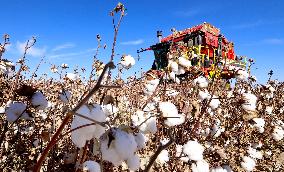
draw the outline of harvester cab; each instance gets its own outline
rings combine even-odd
[[[246,70],[246,58],[242,56],[235,56],[234,46],[233,42],[229,42],[225,37],[225,36],[221,34],[219,29],[215,27],[208,23],[202,23],[202,24],[186,29],[182,31],[177,31],[174,29],[172,29],[172,34],[166,37],[162,38],[162,32],[157,30],[158,43],[154,45],[150,46],[150,48],[137,50],[137,54],[148,50],[153,50],[155,58],[152,66],[152,70],[167,70],[169,67],[169,62],[175,61],[176,63],[180,63],[180,58],[190,61],[190,65],[183,66],[184,68],[184,72],[179,74],[181,75],[193,73],[197,70],[203,73],[205,77],[211,78],[216,77],[225,79],[229,79],[234,78],[234,74],[237,68],[238,69]]]

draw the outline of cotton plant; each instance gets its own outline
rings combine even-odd
[[[135,59],[130,55],[123,55],[121,58],[120,64],[121,64],[123,68],[128,69],[130,69],[134,64],[135,66]]]
[[[105,127],[102,126],[98,124],[94,124],[96,125],[92,125],[80,128],[76,130],[71,133],[71,138],[73,142],[76,146],[80,148],[84,146],[87,140],[91,140],[89,139],[95,138],[99,139],[101,135],[105,132]],[[94,105],[84,105],[77,110],[76,113],[92,119],[99,122],[105,122],[106,120],[106,116],[102,109],[100,105],[96,104],[92,104]],[[79,127],[85,125],[93,123],[93,122],[80,116],[76,115],[75,116],[71,124],[71,129],[74,129]]]
[[[43,110],[48,107],[48,102],[46,98],[43,94],[42,92],[38,91],[34,93],[31,98],[31,104],[38,110]]]
[[[140,160],[138,156],[135,152],[137,151],[138,147],[138,145],[133,134],[123,130],[119,128],[112,128],[100,138],[101,149],[102,155],[102,159],[108,161],[112,163],[116,166],[121,165],[121,164],[124,160],[128,166],[130,170],[137,170],[140,166]]]
[[[183,124],[185,120],[185,114],[179,114],[177,109],[175,105],[173,103],[169,102],[160,102],[159,105],[159,110],[161,111],[161,115],[165,118],[164,123],[168,126],[170,127]]]

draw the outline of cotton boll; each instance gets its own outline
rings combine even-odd
[[[252,125],[257,128],[257,130],[261,133],[265,132],[264,131],[265,120],[261,118],[253,118],[253,121],[257,124]]]
[[[180,82],[179,78],[177,78],[175,73],[174,72],[170,72],[169,75],[170,79],[174,81],[175,83],[180,84]]]
[[[179,94],[179,92],[175,90],[167,90],[166,93],[167,96],[171,96],[174,97]]]
[[[124,68],[128,69],[132,67],[134,64],[135,66],[135,60],[132,56],[128,55],[124,56],[122,56],[120,63]]]
[[[279,126],[275,126],[274,130],[273,131],[272,136],[274,140],[278,141],[282,140],[284,136],[284,132],[283,128]]]
[[[104,160],[108,161],[112,163],[116,166],[121,164],[123,160],[118,153],[117,153],[115,148],[114,145],[113,140],[111,143],[109,147],[108,148],[109,140],[109,139],[107,135],[103,135],[100,139],[101,146],[102,158]]]
[[[236,79],[241,80],[246,80],[249,76],[250,75],[246,72],[248,71],[242,70],[238,70],[236,74]]]
[[[211,172],[227,172],[227,170],[222,168],[223,167],[218,166],[220,167],[211,168],[210,171]]]
[[[106,104],[108,105],[102,105],[102,108],[106,116],[111,116],[115,114],[119,111],[118,108],[111,104]]]
[[[106,116],[101,106],[102,105],[96,104],[92,104],[90,110],[90,114],[93,118],[95,120],[99,122],[105,122],[106,120]]]
[[[129,170],[131,170],[135,171],[139,169],[140,165],[140,159],[138,155],[136,154],[134,154],[134,155],[127,159],[127,163]]]
[[[148,121],[147,119],[146,125],[147,123],[147,126],[143,132],[146,133],[150,133],[155,134],[157,132],[156,117],[151,117]]]
[[[32,97],[31,100],[31,104],[38,110],[44,110],[48,105],[48,101],[47,101],[45,96],[39,91],[37,92],[35,92]]]
[[[233,171],[229,165],[225,165],[223,166],[222,166],[226,171],[227,172],[233,172]]]
[[[187,60],[186,58],[181,56],[181,57],[178,58],[178,64],[186,68],[190,67],[191,65],[191,61]]]
[[[254,170],[255,166],[256,166],[256,164],[255,160],[247,156],[245,156],[244,155],[243,160],[241,163],[241,167],[247,171],[249,172]]]
[[[59,99],[64,103],[68,103],[71,98],[71,94],[72,95],[70,91],[64,90],[63,90],[61,94],[60,92]]]
[[[152,116],[152,114],[150,113],[145,114],[143,111],[136,111],[131,117],[132,122],[134,126],[140,126],[139,129],[144,133],[149,133],[147,132],[154,133],[157,131],[156,121],[156,117]],[[144,123],[141,125],[139,124]]]
[[[175,62],[171,60],[169,60],[169,65],[170,69],[174,74],[178,73],[178,64]]]
[[[177,75],[181,75],[185,73],[186,72],[184,68],[180,66],[179,66],[178,70]]]
[[[6,118],[8,122],[12,122],[16,121],[19,117],[22,119],[31,120],[32,118],[25,112],[26,108],[26,105],[24,103],[20,102],[12,102],[7,105],[5,113],[6,113]]]
[[[96,129],[96,126],[94,125],[89,125],[91,126],[83,127],[81,128],[76,130],[71,133],[71,138],[73,142],[76,146],[80,148],[84,146],[87,140],[90,140],[93,136],[94,133]],[[75,116],[71,124],[71,129],[74,129],[81,126],[92,123],[92,122],[84,118],[77,116]]]
[[[100,166],[97,162],[93,161],[85,161],[83,164],[83,171],[87,170],[89,172],[100,172],[101,171],[101,167]]]
[[[134,135],[136,143],[137,143],[137,147],[139,151],[140,150],[146,147],[146,139],[147,139],[145,135],[140,132],[138,133],[135,135]]]
[[[178,114],[178,111],[176,107],[173,103],[169,102],[160,102],[159,104],[159,108],[162,113],[163,118],[164,117],[168,117],[175,116]]]
[[[247,111],[255,111],[256,107],[256,105],[257,97],[254,95],[250,93],[243,93],[242,95],[245,102],[242,104],[242,108]]]
[[[209,172],[209,165],[205,160],[201,159],[202,160],[199,160],[191,165],[192,172]]]
[[[198,94],[198,96],[199,100],[204,101],[202,100],[209,99],[211,96],[208,92],[207,90],[203,91],[200,90]]]
[[[218,107],[220,104],[220,102],[217,96],[213,95],[213,96],[209,104],[209,105],[213,110],[217,108],[218,108]]]
[[[272,114],[273,108],[272,106],[266,106],[266,108],[265,112],[270,115]]]
[[[261,151],[257,151],[256,149],[249,147],[248,147],[247,151],[250,157],[256,159],[262,159],[263,155]]]
[[[191,160],[199,161],[203,159],[203,157],[204,147],[196,141],[188,141],[183,147],[183,151],[189,158]]]
[[[66,77],[72,81],[74,81],[78,79],[80,77],[76,74],[72,73],[68,73],[67,72]]]
[[[169,157],[168,152],[167,150],[162,150],[158,156],[157,158],[157,162],[161,164],[163,164],[169,161]]]
[[[137,149],[137,144],[133,135],[134,134],[128,133],[119,129],[116,129],[114,132],[114,136],[115,138],[113,142],[114,142],[114,144],[116,151],[123,160],[126,160],[133,155],[133,154]]]
[[[208,87],[208,83],[209,84],[206,78],[202,76],[199,76],[199,77],[193,80],[193,83],[197,85],[201,88],[205,88]]]
[[[169,117],[164,121],[166,125],[170,127],[183,124],[185,121],[185,115],[183,114],[174,114],[176,115],[171,115],[173,116]]]

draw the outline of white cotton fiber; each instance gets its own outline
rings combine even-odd
[[[128,166],[129,170],[131,170],[135,171],[139,169],[140,165],[140,159],[138,155],[136,154],[134,154],[134,155],[128,158],[126,162]]]
[[[89,172],[101,172],[101,170],[100,166],[97,162],[93,161],[85,161],[83,164],[83,171],[86,170]]]
[[[203,157],[204,147],[196,141],[188,141],[183,147],[183,152],[188,156],[190,160],[198,161],[203,159]]]
[[[34,107],[38,110],[44,110],[48,105],[48,101],[47,101],[45,96],[39,91],[38,91],[34,93],[31,99],[31,102]]]

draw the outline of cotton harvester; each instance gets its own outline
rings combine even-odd
[[[177,76],[182,75],[191,75],[195,73],[201,73],[205,76],[209,78],[216,77],[225,79],[229,79],[234,78],[234,74],[237,68],[238,69],[246,70],[246,58],[242,56],[235,56],[234,46],[233,42],[230,42],[221,34],[219,29],[215,27],[208,23],[204,23],[181,31],[177,31],[174,29],[171,30],[172,34],[166,37],[162,38],[162,31],[157,31],[158,43],[149,47],[149,48],[137,50],[137,54],[148,50],[153,50],[155,58],[152,66],[152,70],[165,71],[169,70],[170,63],[175,62],[179,64],[183,61],[187,61],[191,63],[183,66],[183,72],[178,72]]]

